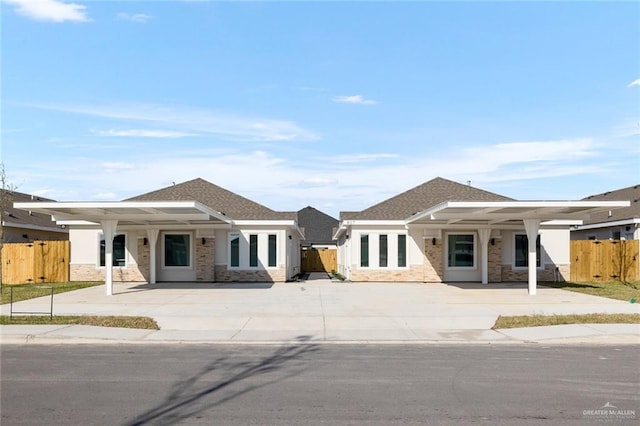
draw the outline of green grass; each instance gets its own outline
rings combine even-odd
[[[640,304],[640,282],[628,283],[627,284],[617,281],[610,281],[608,282],[596,282],[586,283],[564,282],[541,282],[540,285],[571,291],[614,299],[626,301],[630,301],[633,299]]]
[[[35,316],[27,315],[10,317],[6,315],[0,315],[0,324],[5,325],[14,325],[18,324],[25,325],[46,325],[50,324],[57,325],[86,325],[108,327],[160,330],[154,319],[147,317],[107,316],[53,316],[53,319],[49,316]]]
[[[571,324],[584,324],[588,323],[597,324],[606,324],[610,323],[621,324],[640,324],[640,314],[576,314],[572,315],[551,315],[547,316],[543,315],[521,316],[499,316],[492,329],[500,329],[545,326]]]
[[[54,294],[62,293],[103,284],[103,282],[67,282],[63,283],[29,284],[11,285],[3,284],[0,299],[0,304],[5,304],[10,303],[10,296],[11,288],[13,288],[13,301],[15,302],[50,295],[51,293],[50,287],[53,287]]]

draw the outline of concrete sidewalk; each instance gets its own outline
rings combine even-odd
[[[308,341],[318,343],[472,343],[486,344],[535,342],[544,343],[597,343],[640,344],[640,324],[591,324],[500,330],[491,329],[499,315],[534,315],[600,313],[640,313],[640,305],[550,288],[540,287],[536,296],[528,296],[525,284],[491,284],[484,286],[475,284],[363,283],[332,282],[328,279],[311,279],[305,282],[240,284],[169,283],[154,285],[136,283],[116,284],[114,296],[106,296],[102,286],[54,295],[54,315],[110,315],[149,316],[156,320],[162,330],[140,330],[82,326],[35,326],[5,325],[0,328],[2,343],[114,343],[275,343]],[[23,311],[48,310],[49,298],[40,298],[17,303],[13,309]],[[2,314],[9,314],[9,305],[1,305]]]

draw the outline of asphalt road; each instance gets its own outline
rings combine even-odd
[[[636,425],[640,416],[640,348],[631,346],[447,345],[323,345],[302,344],[289,346],[207,345],[90,345],[5,345],[1,350],[1,426],[20,425],[169,425],[178,424],[237,425],[260,424],[312,425],[479,424],[503,425],[524,424],[600,424],[604,421]]]

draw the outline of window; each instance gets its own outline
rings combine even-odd
[[[191,265],[190,252],[190,234],[164,234],[164,266],[169,267],[188,267]]]
[[[238,233],[230,234],[230,267],[239,267],[239,260],[240,236]]]
[[[369,236],[367,235],[361,235],[360,242],[360,255],[361,259],[360,264],[361,267],[368,267],[369,265]]]
[[[258,267],[258,234],[249,234],[249,267]]]
[[[523,234],[515,234],[515,267],[528,267],[528,240],[527,235]],[[538,235],[536,242],[536,266],[539,267],[541,266],[540,252],[540,236]]]
[[[406,235],[398,235],[398,267],[406,267],[407,264],[406,259]]]
[[[273,267],[277,266],[277,236],[274,234],[270,234],[268,237],[268,265],[269,267]]]
[[[379,235],[379,266],[382,267],[387,267],[388,265],[388,240],[387,235]]]
[[[112,266],[126,266],[126,239],[124,234],[118,234],[114,236],[113,243],[113,253]],[[105,258],[106,246],[104,236],[105,235],[101,234],[100,239],[100,266],[103,267],[105,266]]]
[[[448,234],[448,267],[474,267],[475,263],[474,251],[475,251],[474,234]]]

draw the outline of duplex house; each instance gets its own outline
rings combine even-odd
[[[624,201],[520,201],[441,178],[436,178],[359,212],[341,212],[339,228],[333,237],[338,240],[338,272],[353,281],[474,282],[524,281],[529,283],[529,293],[535,294],[538,279],[547,281],[568,279],[570,271],[569,244],[571,225],[580,224],[592,214],[630,205]]]
[[[640,184],[628,187],[593,195],[583,199],[589,201],[630,200],[630,206],[614,210],[609,210],[594,214],[581,225],[574,226],[571,232],[571,240],[622,240],[640,240]]]
[[[278,212],[199,178],[117,202],[42,202],[16,203],[15,207],[50,214],[57,223],[68,227],[71,246],[70,275],[72,281],[105,280],[107,294],[112,294],[112,281],[224,282],[245,281],[275,282],[286,281],[300,272],[300,242],[304,235],[298,226],[296,212]]]
[[[35,240],[67,240],[69,235],[68,229],[64,226],[55,224],[51,219],[50,215],[27,210],[18,209],[14,207],[14,202],[29,202],[54,201],[52,200],[29,194],[19,192],[0,189],[0,197],[3,201],[2,205],[4,206],[1,225],[3,242],[12,243],[32,242]]]

